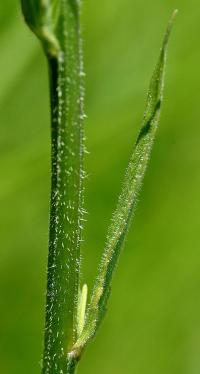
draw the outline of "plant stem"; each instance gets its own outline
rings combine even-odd
[[[67,369],[66,373],[69,374],[75,374],[77,366],[77,362],[75,358],[71,357],[68,356]]]
[[[52,171],[51,194],[50,227],[47,290],[45,340],[43,366],[43,374],[70,374],[75,373],[76,361],[68,355],[77,337],[77,308],[79,285],[81,228],[83,191],[82,185],[83,173],[82,163],[83,157],[83,132],[82,128],[83,116],[82,68],[79,21],[79,7],[78,2],[71,0],[63,0],[61,3],[60,18],[56,32],[60,47],[60,51],[57,56],[48,56],[50,80],[51,104],[52,144],[51,163]]]

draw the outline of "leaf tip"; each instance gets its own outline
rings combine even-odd
[[[168,34],[170,34],[172,28],[174,23],[174,21],[178,13],[178,9],[176,9],[173,11],[168,23]]]
[[[166,31],[164,37],[162,48],[161,50],[164,55],[165,55],[166,50],[169,40],[174,23],[174,21],[178,12],[178,9],[175,9],[172,13],[172,14],[169,19]]]
[[[178,13],[180,11],[177,9],[175,9],[172,14],[172,18],[174,19]]]

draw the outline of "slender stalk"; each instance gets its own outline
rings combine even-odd
[[[76,373],[77,363],[76,357],[75,359],[73,356],[68,355],[67,361],[67,365],[66,374],[72,374]]]
[[[80,4],[79,0],[21,0],[22,9],[26,22],[42,43],[48,61],[50,82],[51,110],[51,136],[52,140],[51,161],[52,178],[51,185],[50,225],[46,306],[46,314],[44,352],[42,374],[74,374],[79,354],[74,354],[72,349],[82,328],[84,317],[80,311],[85,311],[78,306],[80,291],[79,279],[80,269],[80,253],[83,189],[83,131],[82,127],[83,119],[82,57],[81,46],[79,12]],[[81,321],[77,320],[80,313]]]
[[[71,374],[75,372],[76,360],[68,355],[77,337],[76,325],[79,285],[80,249],[82,202],[82,185],[83,173],[82,169],[83,149],[83,133],[82,126],[83,112],[82,108],[81,61],[79,22],[79,11],[77,3],[69,0],[64,0],[61,5],[61,13],[58,31],[58,38],[60,45],[60,50],[57,56],[48,56],[50,80],[51,103],[52,155],[51,153],[52,167],[50,229],[47,288],[45,341],[43,367],[43,374]]]

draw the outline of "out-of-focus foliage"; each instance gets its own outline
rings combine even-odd
[[[85,241],[83,259],[83,269],[90,287],[105,239],[106,229],[120,189],[120,185],[141,120],[147,86],[168,16],[175,7],[180,8],[171,42],[167,71],[165,99],[160,128],[138,208],[134,226],[131,230],[115,279],[108,314],[96,340],[87,350],[79,368],[81,374],[135,373],[142,374],[195,374],[200,372],[199,348],[200,344],[200,258],[199,254],[200,160],[200,89],[199,4],[197,0],[142,1],[118,0],[95,2],[91,0],[84,0],[82,15],[86,74],[86,110],[88,117],[86,123],[87,147],[90,153],[87,157],[86,207],[89,213],[85,231]],[[1,167],[0,200],[1,253],[0,270],[0,293],[1,297],[0,320],[0,372],[7,374],[31,374],[40,373],[40,359],[42,354],[46,276],[45,271],[47,259],[50,149],[48,81],[46,62],[39,44],[23,23],[19,3],[8,0],[0,3],[0,163]]]

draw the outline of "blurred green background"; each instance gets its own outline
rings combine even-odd
[[[174,8],[178,8],[179,12],[170,44],[166,80],[165,100],[159,131],[135,218],[114,281],[108,314],[95,342],[89,346],[79,367],[79,374],[124,374],[200,374],[200,223],[199,219],[200,201],[200,15],[199,0],[156,0],[152,1],[134,0],[84,0],[82,15],[86,78],[86,112],[88,116],[85,125],[89,154],[86,160],[87,177],[86,186],[86,207],[89,212],[84,234],[83,263],[82,274],[90,286],[95,273],[98,260],[105,240],[106,228],[115,205],[123,174],[141,121],[148,83],[157,58],[163,34],[169,15]],[[25,25],[21,15],[19,1],[2,0],[0,6],[0,236],[1,245],[0,266],[0,374],[39,374],[43,343],[44,305],[48,233],[48,212],[50,180],[50,147],[48,86],[46,62],[38,42]]]

